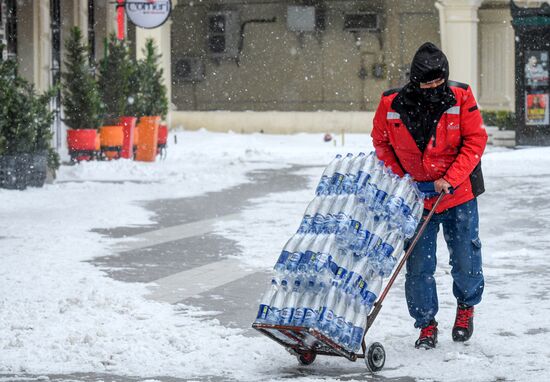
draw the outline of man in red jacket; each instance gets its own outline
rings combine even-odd
[[[441,224],[450,255],[451,274],[453,278],[453,292],[458,304],[452,335],[453,341],[466,341],[472,336],[474,306],[480,302],[484,286],[484,281],[481,264],[481,244],[478,234],[478,214],[476,197],[484,191],[480,160],[486,145],[487,135],[482,125],[482,119],[470,87],[466,84],[448,80],[449,73],[448,62],[444,53],[431,43],[425,43],[418,49],[411,64],[410,81],[402,88],[384,92],[374,118],[372,137],[377,156],[398,175],[410,174],[416,182],[433,181],[437,192],[446,193],[408,260],[405,288],[407,302],[410,314],[415,320],[415,327],[422,329],[419,338],[414,345],[418,348],[435,348],[437,341],[437,324],[435,317],[438,311],[438,303],[435,278],[437,233]],[[425,201],[426,211],[432,208],[435,198]]]

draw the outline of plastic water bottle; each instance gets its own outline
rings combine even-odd
[[[346,231],[347,231],[352,220],[352,215],[357,203],[355,197],[348,196],[336,217],[336,234],[339,235]]]
[[[339,286],[343,285],[347,279],[348,275],[352,268],[354,264],[353,256],[346,252],[346,256],[342,258],[341,263],[340,263],[335,276],[334,276],[333,280],[337,282]]]
[[[338,216],[342,210],[344,205],[349,198],[349,195],[337,195],[328,212],[326,218],[325,225],[322,232],[330,234],[337,232],[338,223],[337,220]]]
[[[327,282],[331,270],[330,268],[333,258],[333,256],[336,252],[336,242],[335,235],[326,235],[319,251],[318,252],[316,257],[312,264],[313,265],[310,270],[310,277],[314,276],[318,279],[322,281]]]
[[[317,234],[323,233],[327,219],[329,210],[336,199],[336,195],[330,195],[323,198],[321,203],[313,219],[313,220],[310,232]]]
[[[280,278],[284,278],[288,274],[287,267],[287,263],[291,257],[292,257],[301,241],[305,238],[305,234],[295,234],[288,240],[283,249],[274,267],[274,271]]]
[[[403,203],[406,196],[410,191],[410,183],[411,179],[410,175],[406,174],[403,178],[397,180],[396,185],[390,197],[386,206],[386,211],[389,216],[399,215]]]
[[[292,321],[292,325],[297,326],[303,326],[307,312],[314,309],[313,304],[315,297],[315,284],[313,281],[309,281],[303,293],[300,298],[293,316]]]
[[[405,217],[404,223],[402,229],[405,237],[410,238],[413,236],[419,223],[422,216],[423,211],[424,207],[424,203],[421,199],[414,202],[412,209]]]
[[[303,253],[297,266],[297,272],[302,275],[307,276],[313,276],[312,267],[313,269],[315,262],[316,264],[318,254],[321,250],[325,241],[326,236],[320,235],[310,235],[310,239],[302,241],[299,246],[299,250]]]
[[[367,322],[369,308],[367,306],[364,300],[360,300],[359,308],[353,319],[352,324],[353,327],[351,337],[349,343],[349,349],[357,354],[361,348],[363,337]]]
[[[298,273],[300,265],[306,263],[307,268],[309,260],[306,257],[306,252],[316,237],[316,235],[310,234],[306,234],[303,238],[297,245],[294,249],[294,251],[290,254],[286,263],[286,268],[287,274],[293,274]]]
[[[281,313],[281,317],[280,321],[281,325],[290,325],[292,321],[293,315],[297,305],[300,294],[301,280],[294,280],[294,286],[291,291],[288,295]]]
[[[389,174],[384,174],[377,183],[377,191],[372,205],[374,210],[377,214],[381,215],[385,213],[385,208],[388,196],[390,195],[394,184],[393,177],[388,175]]]
[[[325,283],[321,281],[316,288],[314,288],[312,293],[314,297],[311,305],[311,309],[305,310],[304,315],[303,326],[310,328],[318,328],[318,321],[322,303],[327,293],[327,288]]]
[[[260,301],[259,309],[255,323],[265,323],[267,322],[269,310],[274,297],[278,290],[278,284],[276,279],[272,279],[270,285],[262,297]]]
[[[318,184],[316,191],[316,195],[328,195],[330,188],[330,183],[333,175],[336,169],[340,163],[342,157],[339,153],[335,157],[328,165],[325,169]]]
[[[306,233],[310,231],[312,227],[313,223],[313,219],[323,201],[323,197],[317,195],[309,204],[306,209],[304,215],[297,232],[300,233]]]
[[[350,348],[352,351],[357,353],[360,349],[369,313],[380,292],[382,284],[382,278],[378,276],[373,279],[371,279],[361,294],[362,298],[360,306],[356,315],[353,321],[353,329],[350,344]]]
[[[342,185],[342,191],[347,194],[355,194],[357,187],[357,183],[360,171],[363,166],[365,159],[365,153],[361,152],[352,160],[350,166],[349,166]]]
[[[361,168],[358,173],[357,180],[356,193],[360,193],[363,188],[367,185],[378,163],[378,159],[375,152],[371,152],[365,159]]]
[[[389,276],[393,270],[398,258],[399,258],[404,246],[404,241],[401,232],[395,230],[388,233],[384,240],[384,243],[379,247],[376,255],[377,259],[377,269],[383,277]]]
[[[284,308],[284,304],[287,296],[288,290],[288,282],[286,279],[282,279],[280,285],[280,286],[277,290],[273,298],[267,317],[266,322],[270,324],[279,324],[280,322],[282,309]]]
[[[334,311],[334,318],[332,322],[328,331],[331,338],[338,341],[343,333],[344,328],[345,324],[345,314],[347,307],[349,301],[351,297],[344,289],[340,288],[339,298]]]
[[[368,281],[365,288],[362,293],[362,297],[364,301],[367,308],[367,314],[368,314],[376,301],[377,298],[380,293],[382,285],[382,277],[373,273],[372,277]]]
[[[353,157],[353,153],[348,153],[340,162],[332,177],[330,187],[329,194],[338,194],[342,193],[342,188],[345,177]]]
[[[374,257],[379,246],[383,243],[383,239],[386,235],[389,229],[389,219],[382,219],[376,225],[374,229],[366,241],[366,245],[361,249],[363,256]]]
[[[319,317],[318,324],[318,328],[322,331],[327,334],[330,329],[330,326],[334,318],[334,309],[336,305],[339,291],[338,284],[336,281],[333,281],[327,293],[322,301],[320,305]]]
[[[344,325],[341,336],[339,339],[339,342],[346,350],[351,351],[351,343],[354,326],[354,320],[357,314],[358,309],[358,305],[361,300],[357,296],[353,296],[350,301],[344,315]]]
[[[372,260],[367,257],[362,257],[357,261],[355,262],[351,270],[348,275],[344,284],[351,291],[356,292],[360,288],[359,286],[363,282],[364,278],[368,271],[371,265],[369,260]]]
[[[340,230],[337,236],[337,241],[338,245],[344,248],[351,248],[352,243],[355,241],[358,234],[362,228],[363,223],[367,218],[368,212],[365,206],[359,203],[354,209],[351,215],[352,217],[349,222],[345,229]]]

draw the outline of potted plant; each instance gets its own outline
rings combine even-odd
[[[53,120],[53,114],[49,109],[49,103],[55,92],[53,88],[42,95],[37,95],[33,86],[17,74],[17,63],[12,60],[0,60],[0,113],[0,187],[12,189],[24,189],[28,186],[42,187],[45,181],[48,165],[54,170],[59,166],[57,154],[50,146],[52,136],[51,127]],[[0,46],[0,58],[2,55],[2,46]]]
[[[82,41],[82,33],[78,27],[72,27],[69,37],[65,45],[66,52],[65,61],[65,71],[62,75],[62,98],[64,109],[64,123],[68,126],[67,137],[69,152],[72,160],[93,159],[100,150],[99,136],[96,131],[102,125],[101,112],[101,100],[99,95],[98,86],[89,63],[88,47]]]
[[[147,39],[143,52],[145,57],[139,61],[137,77],[139,89],[135,101],[135,107],[140,118],[138,128],[139,140],[136,155],[136,160],[147,161],[154,161],[157,154],[158,131],[161,120],[166,116],[168,109],[167,91],[162,79],[163,71],[159,64],[159,60],[161,55],[157,53],[152,39]]]
[[[115,35],[111,34],[108,41],[106,55],[99,63],[99,87],[104,109],[104,120],[106,125],[101,128],[101,141],[102,151],[112,158],[116,155],[128,158],[132,157],[133,131],[135,127],[136,118],[130,115],[133,111],[131,107],[136,92],[135,81],[136,64],[130,57],[129,49],[126,43],[122,40],[117,39]]]

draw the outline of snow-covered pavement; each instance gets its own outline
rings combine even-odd
[[[371,151],[369,135],[347,136],[345,148],[322,142],[322,135],[274,136],[178,132],[178,145],[170,145],[167,161],[151,164],[126,161],[91,163],[62,168],[55,184],[22,192],[0,190],[0,372],[12,380],[34,376],[67,374],[67,379],[89,379],[106,374],[129,378],[174,378],[208,380],[277,380],[291,377],[301,380],[364,379],[368,376],[364,364],[320,357],[310,368],[300,367],[279,345],[255,334],[249,327],[255,315],[255,304],[268,280],[268,272],[283,244],[296,228],[324,164],[337,152]],[[437,275],[440,304],[440,342],[436,351],[418,351],[412,347],[417,334],[407,313],[401,276],[369,335],[385,344],[388,362],[380,377],[447,381],[550,380],[550,280],[547,276],[550,216],[550,148],[507,150],[489,148],[482,161],[487,191],[479,200],[486,283],[484,299],[476,311],[476,332],[468,344],[454,344],[449,335],[455,311],[447,253],[443,240],[438,249],[439,265]]]

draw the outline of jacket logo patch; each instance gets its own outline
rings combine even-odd
[[[458,124],[454,124],[454,122],[450,122],[447,127],[447,129],[452,130],[458,130],[460,129],[460,125]]]

